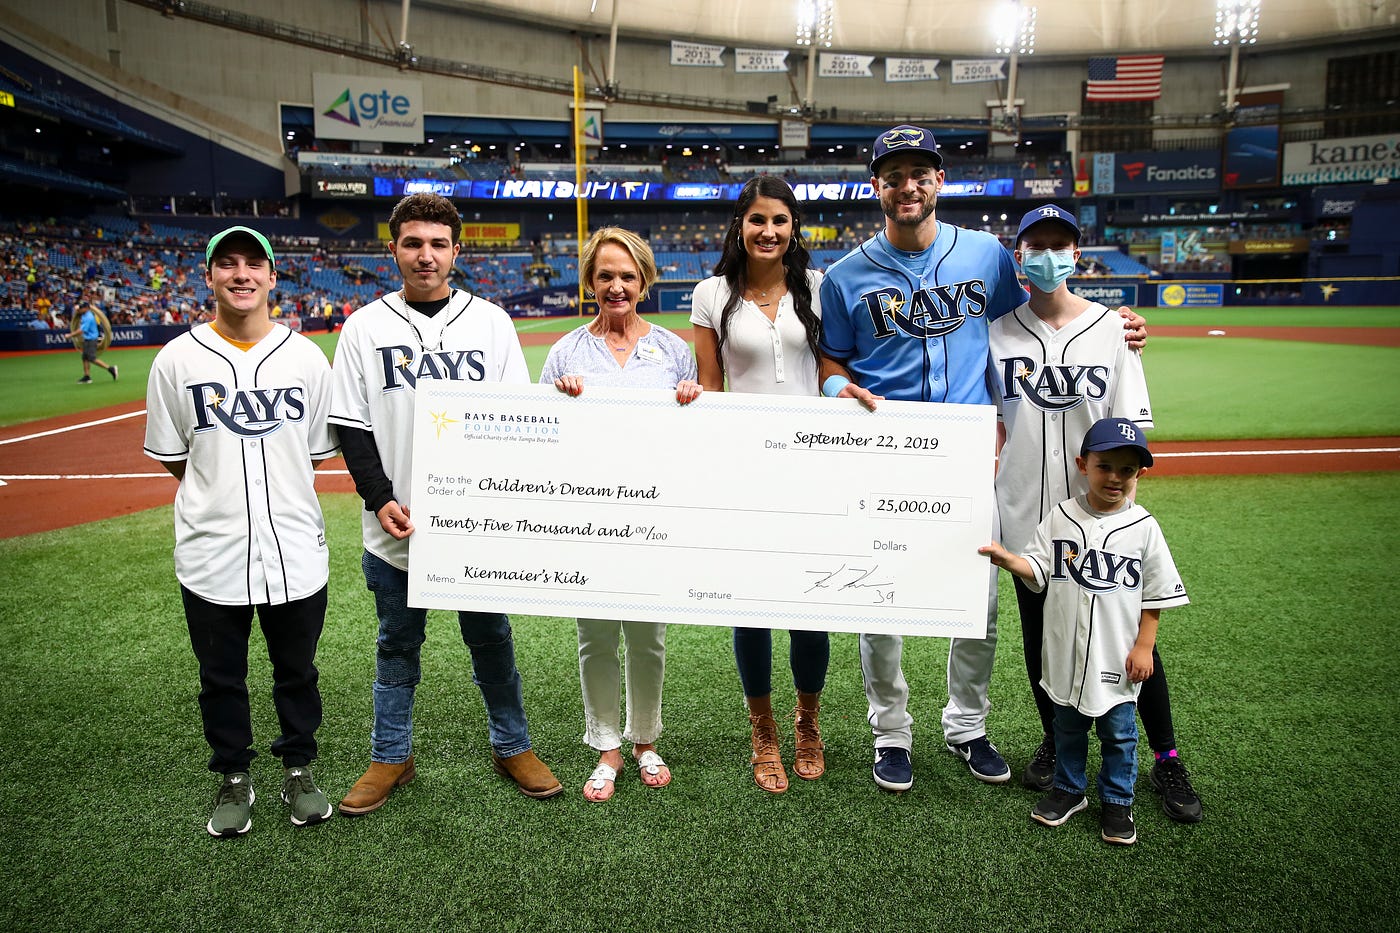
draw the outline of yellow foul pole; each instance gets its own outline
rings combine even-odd
[[[584,139],[585,100],[582,71],[575,65],[573,71],[574,101],[573,124],[573,139],[576,175],[576,190],[575,197],[578,246],[581,250],[588,236],[587,200],[586,195],[586,147]],[[585,285],[580,274],[578,285],[578,312],[581,317],[584,313]]]

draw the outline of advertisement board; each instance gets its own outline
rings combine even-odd
[[[368,78],[350,75],[313,73],[314,132],[318,138],[417,143],[424,142],[424,119],[421,81],[404,79]]]
[[[1224,302],[1224,285],[1220,283],[1205,283],[1178,282],[1174,283],[1157,284],[1157,306],[1165,308],[1196,307],[1222,307]]]

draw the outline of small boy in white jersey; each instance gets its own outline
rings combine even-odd
[[[1152,653],[1161,609],[1186,605],[1189,601],[1157,521],[1129,497],[1133,482],[1154,461],[1140,429],[1125,418],[1104,418],[1094,423],[1085,436],[1075,463],[1089,485],[1087,494],[1060,502],[1041,523],[1021,557],[994,542],[978,551],[1022,579],[1034,591],[1046,590],[1041,684],[1053,702],[1056,759],[1053,785],[1032,811],[1031,818],[1047,826],[1058,826],[1086,807],[1088,731],[1095,720],[1103,754],[1096,785],[1101,803],[1101,837],[1108,843],[1133,844],[1137,838],[1131,809],[1137,772],[1137,732],[1135,706],[1141,683],[1153,673]]]

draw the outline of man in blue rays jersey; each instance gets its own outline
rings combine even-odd
[[[1012,257],[995,236],[937,221],[934,210],[944,179],[943,160],[931,131],[903,124],[878,136],[872,149],[871,178],[886,219],[885,228],[830,267],[821,287],[823,394],[858,399],[873,409],[880,398],[941,403],[993,404],[988,386],[989,322],[1014,310],[1026,300]],[[986,735],[988,690],[996,643],[996,569],[992,568],[985,639],[951,639],[948,667],[949,698],[942,717],[946,748],[964,759],[976,779],[999,784],[1010,778],[1008,765]],[[908,687],[901,668],[902,637],[866,634],[860,637],[861,662],[875,747],[874,781],[882,788],[898,792],[912,787],[912,717],[908,711]],[[1127,340],[1138,348],[1146,338],[1143,319],[1126,312]]]

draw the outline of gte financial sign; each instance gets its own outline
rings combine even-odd
[[[417,143],[424,142],[424,125],[421,81],[414,80],[371,78],[333,74],[315,73],[313,77],[314,129],[318,138]]]

